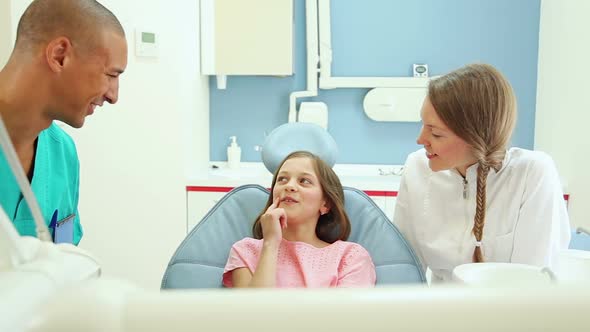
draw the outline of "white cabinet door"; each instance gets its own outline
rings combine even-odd
[[[375,203],[385,214],[390,221],[392,222],[395,208],[396,197],[390,196],[369,196]]]
[[[386,197],[384,196],[369,196],[374,202],[382,211],[386,212]]]
[[[386,199],[386,214],[390,221],[393,223],[393,219],[395,211],[395,206],[397,198],[398,197],[392,196],[388,196]]]
[[[227,192],[217,192],[195,191],[188,191],[187,194],[187,233],[191,231],[211,209]]]
[[[201,0],[201,49],[202,75],[293,75],[293,0]]]

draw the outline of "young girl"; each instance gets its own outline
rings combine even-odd
[[[507,148],[516,120],[516,102],[511,86],[501,73],[491,66],[483,64],[475,64],[464,67],[431,81],[421,112],[423,126],[417,141],[425,148],[410,155],[407,160],[396,205],[394,221],[426,266],[431,268],[433,282],[450,280],[453,268],[461,264],[475,262],[507,262],[556,267],[559,250],[567,248],[570,237],[569,221],[558,174],[552,159],[544,153],[517,148]]]
[[[344,192],[338,177],[331,168],[318,157],[308,152],[299,151],[290,154],[284,160],[273,177],[271,194],[264,210],[255,221],[253,228],[254,238],[246,238],[233,244],[223,275],[223,284],[227,287],[370,287],[374,286],[376,278],[375,268],[368,252],[359,244],[343,241],[348,238],[350,231],[350,223],[344,208]]]

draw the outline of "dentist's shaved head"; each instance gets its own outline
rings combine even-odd
[[[59,37],[67,37],[73,45],[77,45],[90,51],[96,45],[103,32],[113,32],[125,37],[124,29],[113,13],[95,0],[34,0],[25,11],[18,24],[15,51],[27,53],[34,52],[52,40]]]

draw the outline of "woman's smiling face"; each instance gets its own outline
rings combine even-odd
[[[437,171],[456,169],[464,176],[468,167],[476,163],[476,160],[472,153],[470,145],[450,130],[446,124],[442,121],[436,112],[428,97],[426,97],[421,111],[421,116],[423,125],[420,133],[417,139],[417,143],[424,146],[431,170],[436,172]]]

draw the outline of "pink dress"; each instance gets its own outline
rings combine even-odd
[[[293,242],[282,239],[278,253],[276,287],[371,287],[375,286],[376,276],[375,267],[369,254],[361,245],[351,242],[337,241],[330,245],[323,248],[318,248],[303,242]],[[256,269],[260,255],[263,241],[251,238],[246,238],[237,242],[232,246],[223,275],[223,285],[227,287],[233,287],[232,280],[232,270],[247,267],[253,274]]]

